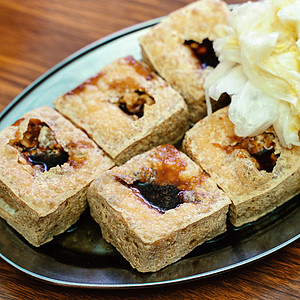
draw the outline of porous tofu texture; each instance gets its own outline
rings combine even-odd
[[[29,112],[14,124],[0,132],[0,216],[3,218],[32,244],[38,246],[53,239],[54,235],[61,233],[78,220],[79,216],[85,209],[87,205],[86,196],[86,190],[90,183],[104,171],[110,169],[114,164],[94,142],[61,115],[49,107],[44,106]]]
[[[228,106],[197,122],[195,126],[186,133],[183,143],[184,150],[196,163],[202,167],[229,197],[233,203],[230,207],[229,220],[236,226],[240,226],[246,223],[254,221],[270,212],[296,195],[300,192],[300,147],[293,147],[290,149],[282,147],[272,127],[267,130],[258,136],[245,138],[236,136],[234,130],[234,126],[229,119],[228,114]]]
[[[143,154],[134,157],[125,164],[102,174],[98,179],[93,182],[88,191],[88,199],[92,217],[99,223],[104,238],[115,246],[118,250],[131,264],[135,268],[142,272],[154,272],[179,259],[204,242],[226,231],[226,216],[230,200],[216,185],[205,172],[185,155],[170,145],[163,145]],[[166,188],[174,187],[178,189],[178,203],[165,210],[160,209],[160,202],[153,204],[148,201],[147,196],[142,194],[138,187],[138,183],[156,185]],[[160,201],[165,202],[165,198]]]
[[[124,163],[133,156],[139,154],[163,143],[176,143],[181,139],[188,128],[188,116],[186,104],[181,96],[167,83],[155,74],[144,64],[131,57],[125,57],[117,60],[105,66],[99,73],[76,88],[55,100],[54,105],[56,109],[89,135],[118,165]]]

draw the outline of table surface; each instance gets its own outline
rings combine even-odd
[[[118,0],[88,0],[84,1],[76,0],[51,0],[47,1],[33,0],[20,1],[16,0],[0,0],[0,111],[29,84],[50,68],[74,52],[94,41],[123,28],[164,15],[191,2],[190,0],[130,0],[126,1]],[[300,241],[298,240],[275,253],[259,261],[227,273],[208,278],[181,284],[153,288],[128,290],[91,290],[56,286],[35,280],[19,271],[0,259],[0,299],[136,299],[252,299],[299,299],[300,295]],[[229,0],[228,3],[236,3],[240,1]]]

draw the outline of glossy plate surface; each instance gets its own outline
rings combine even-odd
[[[228,231],[221,236],[198,247],[186,257],[156,273],[142,274],[131,268],[128,262],[123,259],[117,251],[103,240],[98,225],[93,221],[88,212],[84,213],[79,222],[65,233],[57,237],[51,242],[39,248],[35,248],[30,245],[4,221],[0,219],[0,256],[9,263],[24,272],[38,279],[51,283],[60,285],[93,288],[126,288],[143,287],[180,282],[202,278],[230,270],[261,258],[283,247],[300,237],[300,208],[298,196],[258,221],[236,229],[228,223]],[[22,92],[0,115],[0,130],[12,124],[26,112],[34,108],[44,105],[52,106],[54,100],[62,94],[74,88],[107,64],[120,57],[131,55],[137,59],[141,59],[141,53],[137,38],[161,19],[157,19],[128,28],[109,36],[90,45],[71,56],[49,71]]]

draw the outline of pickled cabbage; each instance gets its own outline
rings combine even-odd
[[[300,0],[268,0],[258,2],[249,2],[234,8],[229,17],[231,32],[225,37],[214,42],[214,48],[219,58],[220,63],[208,76],[205,81],[206,98],[207,102],[212,99],[217,101],[224,92],[230,95],[232,100],[229,109],[229,118],[233,122],[237,136],[254,136],[264,131],[273,124],[282,146],[289,147],[295,145],[300,146],[299,136],[300,122]],[[211,108],[208,102],[208,114]]]

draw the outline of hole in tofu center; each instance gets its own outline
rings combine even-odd
[[[231,153],[236,149],[244,151],[241,155],[245,154],[245,151],[249,154],[257,169],[260,170],[264,170],[267,172],[272,172],[276,164],[277,158],[280,156],[275,154],[274,134],[270,133],[263,133],[259,135],[254,137],[248,137],[244,138],[235,136],[230,138],[231,142],[229,146],[224,147],[227,153]]]
[[[10,141],[10,145],[16,148],[22,155],[30,164],[39,168],[42,172],[47,171],[51,168],[58,165],[62,165],[69,160],[69,155],[57,141],[54,133],[47,125],[47,124],[37,119],[30,119],[27,130],[26,131],[21,139],[14,139]]]
[[[128,91],[121,96],[118,103],[120,109],[125,113],[133,117],[134,120],[136,120],[144,116],[144,108],[145,104],[149,105],[149,106],[154,104],[155,103],[154,99],[145,92],[139,90],[135,90],[133,91]]]
[[[199,62],[200,67],[204,70],[207,66],[216,67],[219,63],[219,61],[214,51],[212,42],[208,39],[204,39],[202,43],[199,43],[192,40],[186,40],[184,43],[185,47],[186,46],[191,50],[192,56],[196,58]]]
[[[183,202],[180,193],[182,191],[175,186],[170,184],[162,185],[158,184],[154,182],[144,182],[138,181],[133,183],[130,187],[134,192],[139,194],[139,197],[142,197],[143,201],[147,203],[156,209],[163,213],[168,210],[173,209],[179,206]]]
[[[152,153],[155,163],[144,167],[136,173],[137,179],[132,183],[128,184],[117,176],[117,180],[122,184],[129,188],[140,200],[151,208],[158,210],[161,214],[171,209],[174,209],[184,203],[200,203],[205,196],[202,195],[199,199],[200,194],[197,192],[206,180],[207,174],[203,172],[196,173],[192,176],[186,176],[187,163],[180,155],[179,151],[170,145],[164,145],[157,148],[155,152]]]

